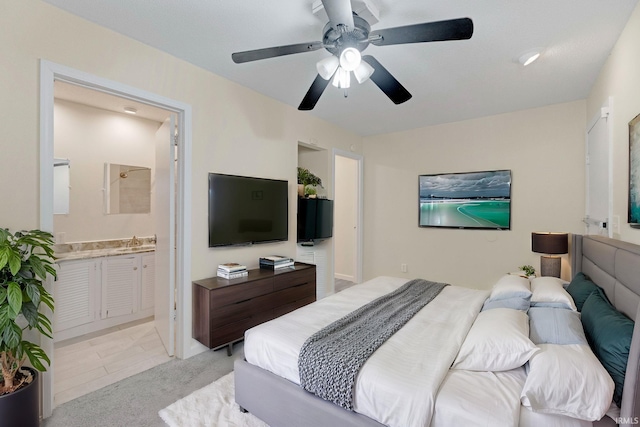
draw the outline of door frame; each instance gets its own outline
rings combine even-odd
[[[175,225],[176,256],[176,332],[175,353],[178,358],[187,358],[198,352],[193,350],[191,334],[191,266],[191,194],[192,185],[190,172],[192,168],[192,110],[190,105],[114,81],[106,79],[46,60],[40,59],[40,66],[40,218],[40,229],[53,232],[53,175],[54,129],[53,120],[54,98],[54,82],[58,80],[161,108],[177,114],[178,138],[178,184],[176,188],[176,214],[172,221]],[[53,382],[54,347],[53,340],[41,336],[41,346],[51,359],[51,368],[42,375],[43,418],[49,417],[54,409]],[[51,291],[53,281],[49,280],[48,286]]]
[[[363,163],[364,159],[363,155],[335,148],[332,150],[331,173],[334,188],[332,194],[335,195],[336,177],[336,157],[339,156],[354,159],[357,163],[357,189],[356,236],[356,270],[355,283],[361,283],[363,279],[362,275],[363,265]],[[335,257],[335,248],[332,248],[332,252]],[[332,245],[334,245],[333,238]],[[335,266],[335,259],[333,263]]]

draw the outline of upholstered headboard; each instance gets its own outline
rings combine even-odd
[[[592,236],[572,235],[572,255],[571,262],[573,275],[582,272],[590,277],[593,282],[603,288],[608,298],[616,308],[636,322],[634,329],[625,377],[621,409],[622,426],[631,425],[637,425],[640,415],[640,337],[640,313],[640,246],[633,244],[600,236]]]

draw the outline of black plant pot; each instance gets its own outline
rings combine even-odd
[[[30,371],[34,378],[31,383],[15,392],[6,395],[0,396],[0,422],[2,426],[40,427],[39,412],[39,373],[32,368],[26,367],[25,369]]]

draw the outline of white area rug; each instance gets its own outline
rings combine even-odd
[[[211,384],[196,391],[159,411],[160,416],[170,427],[270,427],[251,414],[241,412],[234,399],[234,377],[232,372],[219,379]]]

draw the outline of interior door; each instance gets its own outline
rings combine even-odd
[[[592,121],[587,131],[586,164],[586,216],[585,220],[586,226],[586,234],[594,234],[612,237],[612,214],[610,156],[610,125],[609,108],[605,105]]]
[[[358,189],[358,167],[357,160],[341,156],[335,155],[334,218],[334,259],[335,277],[353,282],[357,282],[357,237],[358,219],[357,215],[358,203],[357,193]]]
[[[156,241],[155,264],[155,322],[156,328],[169,356],[174,356],[175,306],[175,226],[174,222],[175,214],[175,163],[174,134],[176,119],[174,113],[163,124],[156,133],[156,166],[154,191],[155,195]]]
[[[363,156],[355,153],[334,149],[333,155],[334,196],[336,201],[334,208],[334,253],[335,277],[344,279],[358,283],[362,281],[363,247],[363,189],[362,185],[363,179]]]

